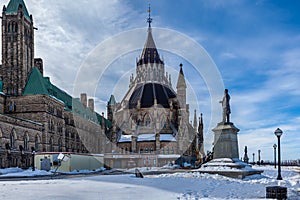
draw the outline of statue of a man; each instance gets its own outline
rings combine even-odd
[[[225,123],[229,123],[230,121],[230,113],[231,113],[229,101],[230,101],[230,95],[228,93],[228,89],[225,89],[224,94],[223,100],[219,102],[222,103],[223,114],[223,118],[222,122]]]

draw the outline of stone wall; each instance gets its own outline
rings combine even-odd
[[[1,114],[0,115],[0,168],[9,167],[26,167],[30,166],[31,162],[31,154],[32,148],[42,147],[42,143],[39,139],[43,133],[44,129],[42,124],[35,123],[27,120],[23,120]]]
[[[27,167],[30,166],[31,153],[32,147],[37,151],[52,152],[60,152],[64,151],[86,153],[104,153],[105,149],[105,129],[98,124],[64,109],[64,103],[56,99],[46,95],[27,95],[29,96],[10,97],[0,96],[0,110],[2,106],[4,114],[0,114],[0,126],[1,130],[0,141],[0,151],[1,156],[0,161],[1,167],[14,166],[21,166],[21,164]],[[24,133],[26,135],[28,143],[26,150],[24,149],[23,154],[19,147],[21,144],[24,148]],[[13,136],[15,140],[14,147],[10,145],[9,148],[6,144],[11,144],[11,139]],[[20,162],[25,159],[27,162]],[[21,155],[23,156],[21,160]]]

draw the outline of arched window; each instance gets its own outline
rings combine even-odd
[[[145,126],[147,127],[151,127],[151,119],[149,115],[147,115],[145,119]]]
[[[65,145],[68,152],[69,146],[69,132],[66,131],[65,138]]]
[[[11,32],[11,23],[9,21],[8,26],[8,32]]]
[[[37,134],[35,137],[35,151],[39,151],[39,137]]]
[[[14,149],[15,147],[15,131],[14,129],[10,135],[10,145],[11,149]]]
[[[12,22],[12,32],[15,32],[15,22]]]
[[[23,139],[23,144],[25,152],[27,149],[28,151],[28,137],[27,133],[25,133]]]

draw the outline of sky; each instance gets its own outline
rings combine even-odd
[[[281,138],[282,160],[300,159],[300,92],[298,88],[300,84],[300,14],[298,10],[300,6],[300,2],[289,0],[285,1],[267,0],[216,0],[212,1],[200,0],[163,0],[159,1],[129,0],[86,0],[82,1],[60,0],[26,0],[28,10],[33,16],[34,24],[38,29],[35,33],[35,57],[41,57],[44,61],[44,75],[50,77],[52,83],[76,97],[82,92],[75,89],[78,85],[85,86],[89,96],[95,98],[96,109],[99,113],[107,111],[105,107],[112,92],[120,102],[128,89],[130,75],[135,69],[135,59],[139,56],[147,35],[146,23],[148,3],[151,3],[151,13],[154,38],[160,53],[164,58],[166,64],[166,68],[172,76],[172,84],[175,89],[179,67],[179,63],[183,63],[185,76],[188,83],[188,97],[187,101],[190,105],[191,121],[196,108],[198,117],[201,111],[204,115],[205,131],[205,150],[211,150],[212,146],[213,133],[211,129],[221,120],[221,106],[217,109],[216,105],[222,97],[223,90],[213,84],[214,79],[220,85],[228,89],[231,96],[231,120],[240,130],[238,135],[239,139],[240,157],[242,157],[244,147],[248,146],[248,155],[251,161],[253,152],[257,161],[257,152],[261,149],[261,160],[273,160],[273,144],[278,142],[273,132],[279,127],[284,131]],[[86,71],[98,66],[89,65],[91,59],[104,58],[107,54],[116,56],[111,61],[103,59],[104,66],[99,62],[102,73],[91,76]],[[189,47],[177,39],[182,36],[186,38],[186,42],[194,43],[203,50],[199,53],[193,49],[189,52]],[[193,60],[204,55],[211,60],[211,69],[206,62],[195,66]],[[77,79],[82,76],[96,80],[92,92],[86,80]],[[205,70],[218,72],[216,76],[205,77]],[[131,49],[130,42],[135,40],[141,49]],[[116,42],[120,35],[127,39],[123,45]],[[166,48],[160,45],[167,43],[173,43],[172,48]],[[175,33],[170,38],[162,36],[168,33]],[[10,0],[5,0],[0,3],[7,5]],[[190,58],[187,53],[194,53]],[[124,45],[130,47],[125,51]],[[176,47],[183,48],[176,51]],[[104,45],[114,44],[108,47]],[[132,37],[127,34],[133,33]]]

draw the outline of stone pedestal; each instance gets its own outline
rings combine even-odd
[[[239,160],[238,143],[237,134],[239,131],[239,129],[235,127],[233,123],[227,123],[221,122],[212,130],[215,134],[214,141],[213,160],[207,163],[203,164],[199,170],[199,172],[203,173],[218,174],[230,177],[243,179],[244,177],[255,174],[260,174],[264,171],[252,169],[251,165],[249,165]]]
[[[213,157],[214,159],[223,158],[239,158],[238,145],[237,133],[239,132],[239,129],[235,127],[233,123],[226,123],[220,122],[213,130],[214,134],[215,132],[214,141]]]

